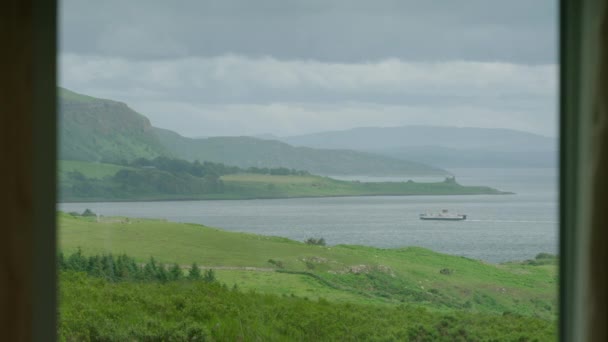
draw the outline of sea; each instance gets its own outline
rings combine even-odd
[[[134,202],[60,203],[57,210],[81,212],[88,208],[101,215],[167,219],[171,221],[197,223],[232,231],[284,237],[301,241],[311,237],[325,239],[328,245],[348,244],[372,246],[382,248],[398,248],[412,246],[424,247],[439,252],[497,263],[530,259],[541,252],[558,253],[558,170],[553,168],[507,168],[503,169],[483,168],[449,169],[460,184],[488,186],[515,193],[510,195],[390,196],[280,199],[179,201]],[[418,214],[443,210],[467,215],[467,221],[421,221]],[[442,179],[431,177],[405,177],[333,176],[341,179],[367,181],[437,181]]]

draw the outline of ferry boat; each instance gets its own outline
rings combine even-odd
[[[428,213],[420,214],[420,219],[423,220],[436,220],[455,221],[459,221],[466,220],[467,216],[468,215],[459,214],[455,214],[449,213],[447,209],[443,209],[440,213]]]

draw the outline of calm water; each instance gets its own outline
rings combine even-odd
[[[303,240],[309,237],[323,237],[330,244],[358,244],[382,247],[422,246],[441,252],[494,262],[532,258],[539,252],[557,253],[558,226],[557,215],[557,169],[452,169],[458,181],[466,185],[485,185],[508,191],[516,192],[516,195],[491,196],[410,196],[290,199],[266,200],[151,202],[93,203],[61,203],[59,209],[65,211],[83,211],[86,207],[102,215],[115,215],[137,217],[162,218],[174,221],[199,223],[228,230],[286,237],[297,240]],[[421,212],[438,211],[444,208],[468,215],[469,220],[457,222],[422,221],[417,218]],[[367,177],[348,177],[368,181],[387,180]]]

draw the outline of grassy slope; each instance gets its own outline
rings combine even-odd
[[[69,172],[79,172],[89,178],[102,179],[105,177],[113,176],[117,172],[122,169],[130,169],[127,167],[113,164],[66,160],[60,160],[58,163],[58,172],[60,184],[67,185],[71,185],[69,177],[67,176]]]
[[[205,139],[194,139],[183,137],[172,131],[152,127],[148,118],[132,110],[125,103],[83,95],[58,87],[59,109],[59,152],[62,159],[97,161],[111,161],[132,160],[139,157],[152,158],[162,155],[194,160],[219,162],[242,167],[285,167],[325,174],[350,174],[391,175],[400,174],[423,175],[447,175],[447,171],[427,165],[369,153],[346,150],[326,150],[291,146],[282,142],[258,139],[250,137],[217,137]]]
[[[66,89],[58,88],[59,104],[59,152],[62,159],[85,160],[91,161],[110,160],[114,161],[131,160],[140,157],[152,158],[161,155],[170,155],[156,136],[148,119],[144,116],[134,111],[123,103],[110,100],[96,98],[72,92]]]
[[[388,305],[412,303],[444,311],[465,309],[469,311],[501,314],[507,312],[553,319],[556,313],[556,297],[557,275],[555,265],[535,266],[516,264],[493,265],[465,258],[446,255],[419,248],[383,249],[359,246],[336,246],[328,247],[312,246],[282,238],[228,232],[198,225],[139,219],[107,218],[98,223],[86,218],[74,218],[66,214],[59,214],[59,247],[68,254],[81,247],[85,253],[92,254],[106,252],[127,253],[143,262],[152,256],[165,263],[188,265],[195,261],[204,266],[258,267],[265,270],[217,270],[219,280],[229,285],[237,284],[242,288],[277,294],[291,294],[313,298],[321,297],[334,301]],[[264,271],[276,267],[268,263],[269,258],[283,263],[283,271],[300,272],[295,274]],[[439,271],[446,268],[454,271],[451,275],[442,275]]]

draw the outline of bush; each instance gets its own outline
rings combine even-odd
[[[91,210],[87,208],[88,209],[85,209],[83,213],[82,212],[81,216],[88,217],[93,217],[97,216],[96,213],[95,213]]]
[[[284,268],[284,266],[283,262],[279,260],[269,259],[268,262],[269,263],[277,267],[278,268]]]
[[[446,268],[444,268],[440,270],[439,273],[445,275],[451,275],[454,271],[450,269]]]
[[[311,237],[306,240],[305,241],[306,244],[313,245],[325,246],[326,244],[326,243],[324,239],[325,238],[321,238],[317,239]]]
[[[556,255],[548,253],[538,253],[535,258],[536,260],[543,259],[555,259],[556,257]]]

